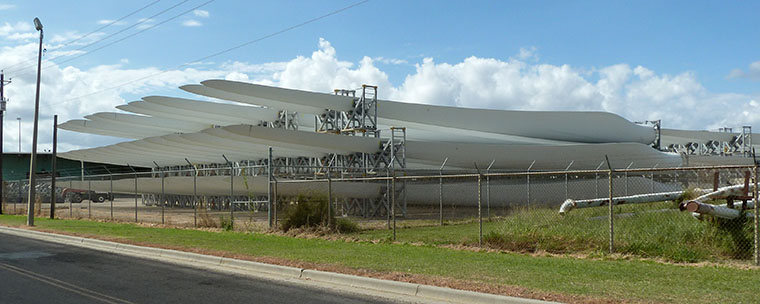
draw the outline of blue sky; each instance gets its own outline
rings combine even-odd
[[[159,23],[183,12],[190,12],[111,46],[70,61],[52,66],[48,77],[75,77],[74,83],[87,83],[82,88],[66,90],[72,83],[47,79],[50,88],[43,90],[43,98],[64,98],[69,109],[60,114],[65,121],[154,94],[189,96],[176,88],[181,80],[200,81],[191,75],[199,70],[214,78],[232,78],[285,86],[327,91],[351,77],[350,84],[376,80],[389,88],[385,96],[417,102],[510,109],[563,110],[600,110],[614,112],[632,120],[663,118],[676,112],[684,117],[670,118],[670,126],[695,129],[760,122],[752,115],[758,106],[760,67],[760,42],[759,2],[638,1],[370,1],[340,13],[191,66],[153,78],[106,94],[78,97],[177,66],[245,42],[250,41],[350,5],[358,1],[233,1],[217,0],[192,10],[208,0],[164,0],[79,42],[91,42],[125,28],[174,5],[181,4],[141,26]],[[30,116],[29,91],[21,89],[35,70],[13,70],[26,65],[11,55],[33,61],[36,54],[34,29],[29,27],[34,16],[41,19],[45,27],[46,59],[82,46],[60,46],[156,0],[129,1],[0,1],[0,65],[8,77],[17,77],[18,82],[9,86],[7,97],[11,98],[7,117]],[[531,83],[516,96],[502,91],[480,94],[476,91],[490,91],[494,88],[466,89],[470,79],[501,71],[507,76],[516,63],[518,76],[495,82],[501,84],[510,79]],[[326,66],[335,81],[324,83],[303,77],[287,78],[290,72],[318,76]],[[711,120],[707,117],[724,106],[742,109]],[[651,116],[625,107],[631,102],[642,102],[636,107],[651,108]],[[412,84],[430,86],[441,92],[415,93]],[[137,26],[90,49],[139,31]],[[97,137],[88,137],[85,146],[110,141]],[[682,110],[708,105],[715,108],[689,113]],[[323,51],[333,65],[322,65],[318,53]],[[370,69],[360,69],[364,57],[373,59]],[[667,103],[677,103],[680,107],[656,112]],[[609,83],[621,77],[623,82],[610,90]],[[231,67],[234,62],[245,65],[247,69]],[[70,139],[69,148],[82,147]],[[10,137],[5,143],[12,146],[16,139]],[[577,96],[565,102],[561,96]],[[286,68],[289,63],[301,70]],[[164,77],[176,80],[158,81]]]

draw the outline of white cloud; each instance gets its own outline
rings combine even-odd
[[[17,33],[25,32],[29,32],[33,30],[31,23],[23,22],[17,22],[16,24],[12,24],[5,22],[0,28],[0,36],[8,36]]]
[[[587,70],[566,65],[531,63],[526,60],[537,59],[534,48],[521,50],[518,59],[501,60],[492,58],[469,57],[458,63],[438,63],[432,58],[425,58],[415,65],[416,69],[397,85],[390,83],[387,74],[374,65],[374,60],[367,57],[356,63],[339,60],[336,51],[327,40],[319,39],[319,49],[309,57],[300,56],[283,64],[270,76],[262,75],[252,78],[257,83],[330,93],[334,88],[355,88],[364,83],[379,85],[380,97],[400,101],[468,107],[521,110],[573,110],[613,112],[633,121],[661,119],[667,128],[712,129],[722,126],[737,126],[760,123],[760,117],[752,114],[760,111],[760,104],[750,100],[760,100],[760,96],[709,92],[699,81],[696,75],[688,71],[674,75],[661,74],[641,66],[631,67],[625,63]]]
[[[735,69],[731,71],[727,77],[730,78],[742,78],[754,80],[760,80],[760,60],[755,62],[751,63],[748,67],[746,71],[739,69]]]
[[[6,39],[15,40],[23,40],[36,38],[40,37],[38,33],[30,32],[26,32],[28,33],[14,33],[10,34],[5,37]]]
[[[379,62],[385,64],[395,65],[399,65],[408,64],[408,61],[406,60],[394,58],[388,58],[380,56],[378,57],[373,57],[372,60],[376,62]]]
[[[725,126],[760,125],[760,96],[737,94],[714,93],[707,90],[693,73],[662,74],[642,66],[630,66],[624,63],[591,69],[531,62],[513,58],[503,59],[470,57],[456,63],[438,62],[432,58],[425,58],[415,64],[415,69],[398,84],[391,83],[388,74],[376,66],[382,59],[365,57],[357,62],[340,60],[336,49],[326,40],[320,38],[318,48],[309,56],[300,56],[287,61],[254,64],[240,61],[196,65],[180,70],[163,71],[153,67],[134,69],[126,68],[127,60],[121,60],[116,64],[98,66],[84,70],[76,67],[53,65],[42,75],[41,126],[50,126],[53,112],[57,113],[61,122],[101,111],[115,111],[114,106],[130,102],[122,96],[145,96],[170,92],[183,93],[176,87],[212,78],[222,78],[328,93],[337,88],[357,88],[364,84],[379,85],[379,98],[410,102],[496,109],[610,111],[633,121],[663,119],[663,126],[668,128],[709,129]],[[30,119],[32,112],[35,73],[15,76],[5,93],[9,99],[7,117],[24,117],[23,135],[31,132]],[[72,133],[61,137],[61,150],[108,144],[118,139]],[[29,59],[36,51],[36,43],[27,43],[16,47],[0,49],[0,66],[9,66]],[[18,138],[15,119],[6,119],[6,147],[16,147]],[[50,128],[41,127],[40,149],[49,148]],[[113,90],[99,91],[142,78]],[[25,142],[23,150],[28,151],[30,146]],[[159,76],[144,78],[162,72]]]
[[[0,4],[0,10],[7,10],[11,9],[16,8],[16,5],[10,4]]]
[[[208,18],[210,15],[208,11],[204,10],[194,10],[193,12],[195,16],[203,18]]]
[[[92,113],[104,111],[116,111],[115,106],[131,101],[124,99],[122,95],[132,94],[145,95],[156,94],[156,90],[171,89],[178,92],[178,86],[211,78],[223,78],[232,71],[186,69],[168,71],[157,76],[148,78],[114,89],[92,95],[89,94],[162,72],[156,68],[129,69],[124,67],[128,60],[123,59],[114,65],[102,65],[84,70],[76,67],[52,65],[43,70],[41,82],[40,117],[40,129],[39,150],[50,148],[52,135],[52,114],[58,114],[60,122],[81,118]],[[6,78],[13,77],[12,83],[5,87],[5,96],[9,99],[4,126],[6,131],[4,141],[9,150],[16,151],[18,144],[18,131],[16,117],[22,117],[22,145],[25,152],[30,150],[30,136],[32,129],[31,118],[33,114],[34,93],[36,82],[36,74],[32,68],[30,73],[25,72],[6,74]],[[63,151],[113,143],[121,140],[114,138],[74,133],[61,133],[59,149]],[[12,47],[0,48],[0,66],[26,65],[31,55],[37,52],[37,43],[29,43]]]
[[[203,24],[198,21],[191,19],[189,20],[185,20],[187,21],[182,22],[182,25],[188,27],[196,27],[203,26],[201,25]]]
[[[526,48],[520,48],[517,58],[521,60],[530,60],[537,61],[539,58],[537,53],[537,49],[534,45],[530,47]]]

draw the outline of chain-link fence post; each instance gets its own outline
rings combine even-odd
[[[272,166],[273,158],[273,149],[270,145],[268,149],[267,173],[267,198],[268,200],[267,205],[268,209],[267,212],[268,222],[268,226],[270,230],[273,228],[272,207],[272,180],[273,170]]]
[[[138,175],[136,170],[130,166],[129,166],[134,172],[134,204],[135,210],[134,208],[135,221],[137,224],[138,220]]]
[[[70,213],[69,218],[73,218],[73,205],[71,197],[69,200],[69,207]],[[70,183],[69,188],[70,189],[74,188],[73,187],[73,181],[71,180],[68,182]],[[15,203],[14,206],[15,208]]]
[[[193,205],[194,227],[198,228],[197,227],[197,215],[198,206],[197,185],[197,177],[198,173],[196,168],[194,166],[193,168],[194,171],[193,176]]]
[[[608,205],[609,207],[608,213],[609,221],[609,253],[614,253],[614,215],[613,192],[613,170],[609,161],[609,160],[605,154],[609,170],[608,173],[609,195]]]
[[[531,178],[530,172],[532,168],[535,163],[535,159],[531,164],[526,171],[527,172],[526,177],[527,195],[526,194],[527,199],[526,203],[529,204],[530,204],[531,200],[531,191],[530,176]]]
[[[487,216],[490,220],[491,219],[490,210],[490,199],[491,195],[490,190],[490,176],[486,176],[486,212]],[[491,168],[495,162],[495,160],[492,160],[492,161],[486,169],[486,174],[489,174]]]
[[[760,266],[760,201],[758,201],[758,165],[755,159],[754,166],[754,189],[753,191],[754,203],[754,255],[755,265]],[[753,158],[754,156],[754,148],[753,150]]]
[[[443,182],[442,171],[443,170],[439,171],[439,226],[443,226],[443,192],[442,194],[443,188]]]
[[[110,184],[110,190],[109,194],[110,200],[110,218],[112,222],[113,220],[113,203],[114,199],[113,190],[113,175],[109,170]]]
[[[332,184],[331,171],[328,167],[327,174],[328,193],[327,198],[327,224],[328,230],[331,226],[332,216]]]
[[[483,225],[481,208],[482,194],[482,175],[478,172],[477,182],[478,192],[478,199],[477,197],[478,203],[478,209],[479,231],[479,238],[478,236],[479,243],[479,247],[482,247],[483,237]]]
[[[278,226],[278,183],[277,179],[274,179],[273,199],[274,201],[273,205],[274,209],[274,226],[276,230]]]
[[[234,230],[234,172],[234,164],[228,160],[224,154],[221,155],[229,165],[230,183],[229,203],[230,213],[230,230]],[[270,210],[268,212],[270,215],[270,230],[272,226],[271,223],[271,194],[268,202],[270,202],[269,207]],[[271,187],[271,183],[268,183],[268,187]],[[271,175],[269,179],[271,182]]]
[[[443,188],[443,176],[442,172],[448,159],[448,157],[446,157],[441,166],[439,170],[439,225],[443,227],[443,192],[442,194]]]
[[[392,222],[393,238],[394,242],[396,239],[396,219],[395,215],[396,195],[396,185],[395,187],[396,182],[395,169],[392,173],[391,180],[391,203],[390,201],[391,206],[390,206]]]
[[[91,218],[92,212],[91,213],[92,207],[92,198],[91,183],[91,179],[88,179],[88,218]]]
[[[54,115],[53,128],[53,146],[51,158],[51,192],[50,219],[55,219],[55,210],[57,199],[56,190],[57,158],[57,127],[58,115]],[[2,214],[2,202],[5,200],[2,200],[2,195],[0,195],[0,214]],[[0,175],[2,174],[2,170],[0,168]],[[2,182],[0,182],[0,187],[2,187]],[[0,118],[0,122],[2,121]],[[0,129],[2,129],[1,125]],[[0,138],[2,138],[1,134]],[[0,151],[2,151],[1,147]]]

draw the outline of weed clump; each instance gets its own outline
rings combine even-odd
[[[225,231],[232,231],[234,226],[233,221],[232,219],[228,219],[223,217],[220,217],[220,227]]]
[[[708,220],[707,239],[717,243],[717,248],[720,248],[723,254],[735,259],[748,259],[752,257],[752,251],[754,244],[752,223],[746,215],[742,212],[741,216],[733,219],[725,219],[714,217]]]
[[[335,221],[335,228],[337,232],[342,233],[352,233],[360,231],[360,228],[358,224],[348,219],[344,218],[340,218]]]
[[[294,204],[292,204],[285,209],[284,216],[281,228],[285,232],[295,228],[302,228],[309,229],[327,226],[328,220],[332,218],[330,227],[326,227],[331,231],[336,231],[340,233],[349,233],[356,232],[360,230],[359,226],[355,223],[345,218],[335,219],[334,214],[328,214],[328,202],[326,198],[322,197],[311,197],[299,196]]]
[[[282,224],[282,230],[286,232],[291,229],[296,228],[311,228],[326,225],[328,218],[328,204],[326,199],[322,197],[309,197],[299,196],[294,204],[290,206],[285,210],[283,223]]]

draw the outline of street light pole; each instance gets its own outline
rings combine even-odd
[[[35,17],[34,21],[35,27],[40,33],[40,38],[38,54],[38,60],[37,79],[35,103],[35,107],[33,129],[33,135],[32,150],[30,158],[29,185],[29,189],[27,221],[27,226],[34,226],[34,206],[36,193],[35,184],[36,161],[38,124],[39,110],[40,82],[41,70],[42,43],[44,34],[43,31],[43,27],[39,19]]]

